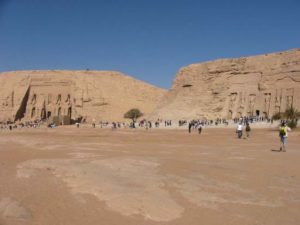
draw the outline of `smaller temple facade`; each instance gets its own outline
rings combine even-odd
[[[293,87],[291,84],[291,87],[285,88],[274,88],[267,90],[260,91],[254,92],[245,91],[235,92],[231,92],[228,96],[227,100],[228,108],[227,112],[228,113],[224,112],[224,118],[232,119],[241,117],[246,116],[257,116],[267,118],[271,118],[274,114],[283,112],[290,107],[294,107],[295,109],[299,109],[300,103],[300,87]]]
[[[176,119],[214,119],[218,118],[227,119],[232,119],[244,117],[251,117],[270,118],[277,113],[282,113],[291,107],[299,111],[300,109],[300,49],[295,49],[289,51],[269,54],[231,59],[222,59],[201,63],[192,64],[188,66],[181,68],[177,74],[171,89],[165,96],[157,108],[152,114],[151,118]]]

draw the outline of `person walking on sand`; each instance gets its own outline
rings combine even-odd
[[[190,134],[191,133],[191,129],[193,125],[192,122],[189,122],[188,126],[188,130]]]
[[[243,127],[242,122],[240,122],[237,127],[237,130],[236,130],[238,138],[241,139],[243,131]]]
[[[280,148],[280,152],[281,151],[285,152],[286,150],[287,143],[288,139],[288,132],[292,131],[290,130],[292,129],[288,127],[285,122],[282,122],[281,126],[279,128],[279,135],[281,144]]]
[[[246,133],[246,137],[249,138],[250,136],[251,128],[248,122],[246,124],[246,129],[245,127]]]
[[[198,134],[201,134],[202,130],[202,125],[203,124],[199,123],[198,128]]]

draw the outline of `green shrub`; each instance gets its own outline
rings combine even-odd
[[[143,114],[139,109],[135,108],[134,108],[132,109],[131,109],[127,112],[124,114],[124,118],[132,119],[134,123],[139,117],[143,116]]]
[[[283,117],[282,113],[278,112],[276,113],[272,116],[273,121],[274,120],[279,120],[283,118]]]
[[[297,120],[295,119],[291,120],[290,119],[287,123],[287,126],[291,128],[291,129],[295,129],[297,126]]]
[[[284,113],[284,117],[290,120],[294,120],[300,116],[300,113],[292,106],[288,108],[287,108],[285,112]]]

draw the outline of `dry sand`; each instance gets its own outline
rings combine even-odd
[[[278,152],[279,144],[277,132],[265,129],[255,129],[250,139],[237,140],[233,129],[205,129],[200,136],[196,132],[189,134],[184,130],[133,130],[125,129],[119,130],[65,127],[61,127],[54,129],[39,128],[8,131],[0,131],[0,225],[54,225],[58,224],[77,225],[103,224],[107,225],[178,224],[186,225],[201,224],[222,224],[251,225],[255,224],[282,225],[300,224],[300,132],[294,132],[290,134],[287,152]]]

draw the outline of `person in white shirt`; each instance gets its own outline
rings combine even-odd
[[[239,139],[242,137],[243,133],[243,126],[241,122],[240,122],[237,127],[237,130],[236,131]]]

